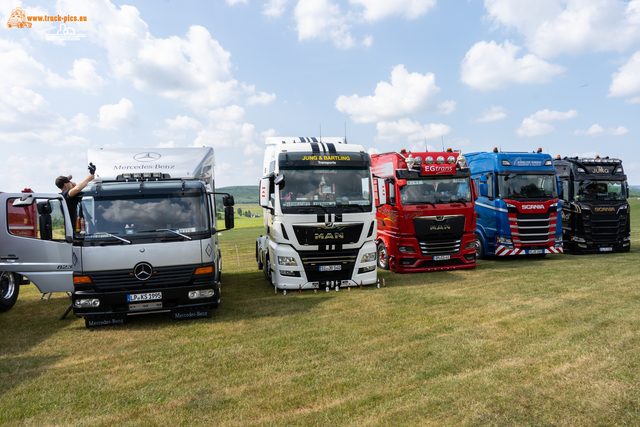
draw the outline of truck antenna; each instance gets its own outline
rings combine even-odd
[[[321,129],[321,124],[319,127],[319,136],[320,142],[322,142]]]
[[[347,144],[347,131],[346,122],[344,122],[344,143]]]
[[[443,134],[442,136],[441,134],[442,145],[442,149],[443,153],[445,151],[444,146]]]
[[[426,138],[425,136],[424,141],[426,149],[426,152],[430,151],[429,150]]]

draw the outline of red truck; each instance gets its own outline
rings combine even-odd
[[[38,238],[37,216],[36,205],[25,207],[13,207],[11,203],[6,205],[7,210],[8,226],[10,234]],[[0,312],[9,310],[15,303],[18,297],[20,285],[30,283],[26,279],[21,276],[14,273],[4,271],[0,271]],[[26,188],[21,193],[34,193],[31,189]]]
[[[476,267],[476,259],[474,231],[476,226],[475,205],[477,190],[463,155],[448,148],[446,152],[392,152],[371,155],[373,175],[380,180],[384,180],[384,186],[381,191],[386,191],[386,203],[380,204],[376,187],[377,217],[377,251],[378,267],[400,273],[421,272],[471,268]]]

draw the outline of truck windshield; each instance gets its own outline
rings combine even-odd
[[[623,182],[619,181],[593,181],[587,180],[576,183],[576,201],[587,201],[598,200],[607,201],[626,200],[626,188]]]
[[[368,169],[284,169],[280,172],[285,176],[285,184],[279,191],[280,202],[283,210],[291,210],[287,208],[310,207],[318,206],[323,207],[346,207],[350,206],[366,208],[371,206],[371,184]]]
[[[172,230],[185,235],[206,232],[209,228],[207,217],[207,203],[204,195],[191,192],[190,196],[173,193],[169,195],[134,195],[114,197],[103,197],[83,196],[80,208],[82,208],[81,229],[86,238],[100,238],[108,234],[123,236],[128,239],[139,237],[147,237],[151,234],[166,233],[166,230]]]
[[[441,204],[446,203],[472,202],[469,178],[426,178],[424,179],[417,179],[407,180],[407,185],[400,188],[400,197],[403,205]]]
[[[505,199],[553,199],[558,197],[555,175],[514,174],[500,175],[498,182],[499,197]]]

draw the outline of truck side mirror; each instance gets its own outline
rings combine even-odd
[[[562,184],[562,183],[559,177],[557,175],[555,176],[556,180],[557,190],[559,199],[564,199]]]
[[[483,175],[479,177],[479,193],[480,197],[488,197],[488,186],[487,181],[488,183],[487,176]]]
[[[230,229],[234,228],[234,211],[233,206],[225,206],[225,229]]]
[[[403,187],[407,185],[407,183],[406,179],[400,179],[396,180],[396,181],[399,187]]]
[[[285,176],[281,174],[281,175],[276,176],[274,179],[274,185],[281,189],[285,184]]]
[[[52,208],[50,202],[47,200],[42,200],[37,202],[37,209],[39,216],[39,227],[40,235],[42,240],[52,240],[52,223],[51,216]]]
[[[270,198],[270,178],[264,178],[260,180],[260,185],[259,192],[260,190],[259,199],[259,203],[261,207],[266,208],[268,207]]]
[[[386,184],[384,180],[385,179],[376,179],[377,191],[378,199],[378,203],[380,203],[376,206],[379,207],[383,205],[388,203],[387,197],[387,193]]]
[[[222,202],[223,200],[223,206],[228,207],[233,207],[235,203],[234,202],[234,197],[231,195],[225,195],[227,196],[223,196]]]
[[[472,191],[472,197],[475,202],[478,198],[478,191],[477,187],[476,182],[475,180],[471,179]]]
[[[12,206],[17,207],[26,207],[30,206],[34,203],[35,199],[33,198],[31,194],[23,194],[20,199],[16,199],[13,203]]]

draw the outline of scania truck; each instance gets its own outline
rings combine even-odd
[[[564,251],[571,254],[594,253],[621,252],[630,250],[630,207],[628,201],[628,186],[621,159],[597,156],[593,158],[559,157],[554,161],[562,186],[560,196],[562,200],[562,223]]]
[[[371,165],[370,155],[359,145],[347,144],[346,138],[284,137],[271,137],[266,139],[263,175],[259,188],[260,205],[264,208],[265,234],[256,240],[256,262],[276,290],[323,289],[327,290],[374,284],[377,278],[376,263],[376,246],[375,207],[373,203]]]
[[[475,241],[477,257],[493,256],[536,255],[557,254],[563,252],[562,231],[560,225],[558,203],[559,183],[551,156],[540,149],[533,153],[503,152],[494,147],[493,152],[479,152],[464,154],[472,176],[478,186],[479,198],[476,202],[476,217],[477,221]]]
[[[476,223],[474,203],[477,198],[475,183],[470,177],[470,172],[462,155],[449,149],[445,152],[421,152],[409,153],[405,151],[371,155],[374,176],[384,179],[385,192],[388,203],[382,205],[376,197],[378,207],[377,213],[377,258],[379,267],[399,273],[403,273],[472,268],[476,267],[475,234]]]
[[[59,194],[0,194],[0,202],[5,213],[9,207],[27,209],[35,204],[38,215],[38,237],[20,235],[5,226],[0,227],[0,271],[8,271],[27,277],[44,293],[71,292],[73,314],[84,318],[87,327],[125,323],[128,315],[155,312],[171,312],[175,319],[207,317],[220,301],[221,256],[218,244],[218,226],[215,213],[214,158],[213,148],[88,150],[88,160],[97,167],[96,177],[80,194],[77,224],[71,224],[67,206]],[[223,198],[226,230],[233,227],[233,197],[225,193]],[[0,220],[7,222],[4,214]]]

